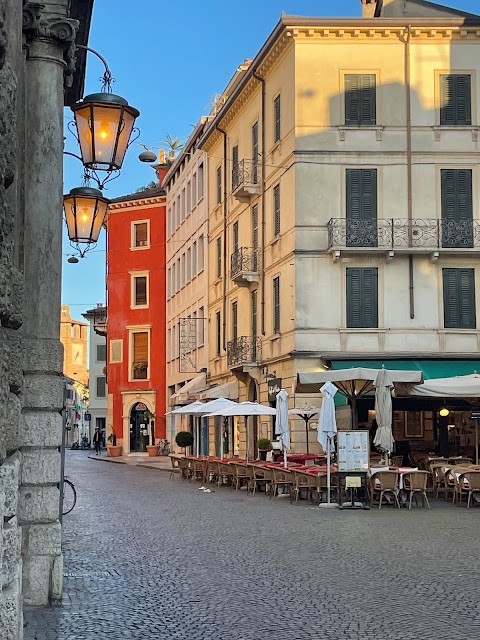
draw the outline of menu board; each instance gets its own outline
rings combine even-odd
[[[369,431],[354,430],[356,431],[337,431],[337,441],[338,453],[337,457],[338,471],[367,471],[369,467]]]

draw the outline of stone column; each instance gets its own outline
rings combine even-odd
[[[63,567],[59,515],[59,493],[58,484],[60,480],[63,390],[63,352],[60,340],[61,273],[62,263],[63,118],[64,53],[74,41],[79,22],[65,18],[68,1],[55,3],[53,14],[52,3],[44,6],[34,3],[25,4],[23,27],[27,50],[25,77],[25,159],[26,165],[25,188],[25,260],[25,305],[22,331],[24,354],[24,386],[23,409],[24,418],[22,481],[20,492],[19,513],[23,542],[23,591],[25,603],[38,605],[61,602]]]

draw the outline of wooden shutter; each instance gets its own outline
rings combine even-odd
[[[276,236],[280,235],[280,185],[276,185],[273,192],[274,194],[274,235]]]
[[[378,270],[375,268],[347,268],[346,296],[347,308],[347,328],[374,328],[378,327]]]
[[[135,284],[135,305],[139,306],[147,304],[147,276],[142,276],[134,278]]]
[[[96,361],[99,362],[106,362],[106,344],[97,344],[96,347]]]
[[[148,242],[147,233],[147,222],[135,224],[135,247],[143,246],[147,246]]]
[[[274,142],[280,141],[281,136],[281,99],[279,94],[274,101]]]
[[[239,154],[238,145],[235,145],[232,149],[232,189],[234,189],[238,186]]]
[[[222,202],[222,170],[220,165],[217,169],[216,175],[217,181],[217,204]]]
[[[106,381],[105,377],[97,377],[96,380],[96,394],[97,398],[105,398],[106,394]]]
[[[221,316],[220,311],[216,311],[216,356],[220,355],[221,351]]]
[[[148,332],[138,332],[133,334],[133,362],[139,362],[148,363]]]
[[[221,278],[222,274],[222,257],[221,253],[222,249],[221,238],[219,237],[218,236],[216,244],[217,248],[217,278]]]
[[[468,74],[440,75],[440,97],[441,101],[440,116],[440,124],[446,126],[471,125],[472,121],[471,114],[471,76]]]
[[[273,327],[273,333],[276,334],[280,333],[280,277],[273,278],[273,287],[274,299],[273,301],[274,305],[273,314],[274,318]]]
[[[258,205],[254,205],[252,208],[252,241],[253,255],[252,266],[254,271],[257,271],[258,267],[258,248],[259,244],[258,229],[259,222],[258,217]]]
[[[236,301],[232,303],[232,340],[236,341],[238,337],[238,305]]]
[[[346,169],[346,195],[347,199],[346,206],[346,246],[358,246],[365,247],[377,245],[377,169]]]
[[[255,338],[257,337],[257,292],[256,290],[251,293],[251,315],[252,333],[252,337]]]
[[[345,124],[348,126],[370,126],[376,124],[376,76],[373,74],[345,74]]]
[[[442,269],[443,281],[444,309],[444,324],[445,328],[455,328],[476,329],[476,324],[475,277],[475,269],[453,269]]]
[[[469,248],[473,247],[473,212],[472,189],[472,171],[468,169],[442,169],[441,174],[442,208],[442,247]]]
[[[236,221],[233,225],[233,253],[237,254],[238,250],[239,240],[239,236],[238,221]]]
[[[252,161],[253,165],[252,170],[252,180],[253,184],[257,184],[258,180],[258,166],[259,156],[258,133],[258,122],[252,126]]]

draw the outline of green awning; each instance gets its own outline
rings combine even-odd
[[[386,369],[397,370],[423,371],[424,379],[444,378],[471,374],[476,372],[480,374],[480,360],[429,360],[423,359],[401,360],[391,360],[387,359],[381,360],[331,360],[332,369],[341,370],[357,367],[361,367],[373,369],[381,369],[383,365]]]

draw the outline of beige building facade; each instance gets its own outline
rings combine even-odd
[[[479,331],[477,327],[480,241],[478,156],[480,43],[478,37],[480,19],[417,0],[385,0],[380,16],[380,3],[364,2],[365,18],[346,19],[283,17],[210,124],[200,144],[208,155],[209,371],[211,383],[238,380],[240,400],[270,401],[268,386],[274,382],[289,392],[291,406],[313,398],[293,397],[297,372],[383,363],[394,368],[428,367],[432,376],[473,372],[479,346]],[[305,450],[305,432],[301,421],[293,425],[292,451]],[[253,456],[256,437],[273,435],[271,421],[255,423],[250,445]],[[244,453],[246,441],[244,424],[238,424],[232,438]]]
[[[60,339],[64,348],[64,374],[68,377],[79,382],[84,386],[88,386],[89,377],[88,366],[88,334],[89,324],[72,318],[70,314],[70,309],[68,305],[62,305],[61,310],[60,333]]]

